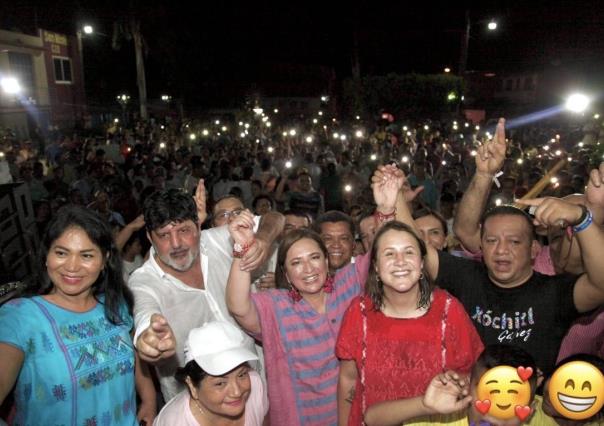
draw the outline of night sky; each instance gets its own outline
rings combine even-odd
[[[320,65],[333,68],[339,81],[350,76],[354,33],[357,37],[362,74],[383,74],[391,72],[439,73],[446,66],[457,69],[466,7],[470,9],[473,23],[468,65],[469,70],[509,71],[554,66],[583,68],[602,73],[604,55],[604,1],[518,1],[442,2],[426,1],[417,4],[399,1],[355,3],[299,1],[261,2],[199,1],[191,5],[176,1],[92,1],[57,0],[51,1],[22,1],[3,9],[0,21],[1,28],[30,32],[35,26],[66,33],[74,33],[78,22],[90,22],[101,35],[84,39],[84,56],[89,100],[108,101],[121,91],[136,94],[133,42],[123,39],[120,50],[112,50],[113,23],[132,14],[140,18],[147,46],[146,69],[149,98],[164,93],[184,97],[188,103],[200,106],[233,106],[251,85],[274,79],[288,79],[274,70],[277,64]],[[489,18],[496,18],[500,26],[496,33],[488,33],[484,28]]]

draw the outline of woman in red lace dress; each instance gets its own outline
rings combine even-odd
[[[354,299],[344,317],[336,347],[336,354],[341,361],[338,388],[338,412],[340,425],[360,425],[363,421],[363,414],[370,405],[383,401],[422,396],[433,376],[448,370],[468,372],[483,349],[483,345],[474,327],[460,302],[442,289],[433,289],[423,274],[423,259],[426,253],[425,244],[408,226],[400,222],[390,222],[383,226],[375,237],[371,253],[371,265],[364,295]]]

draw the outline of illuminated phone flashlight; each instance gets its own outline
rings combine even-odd
[[[225,126],[222,126],[221,129],[224,133],[225,132],[229,129]]]
[[[355,136],[358,138],[362,138],[363,136],[363,132],[361,130],[357,130],[355,133]]]
[[[554,176],[554,178],[553,176],[550,180],[550,183],[554,185],[558,183],[559,181],[559,179],[558,178]]]
[[[465,137],[463,136],[465,135],[461,134],[458,136],[462,139]]]
[[[114,123],[119,123],[119,119],[117,118],[115,118],[114,121]]]
[[[315,124],[319,123],[318,122],[318,121],[316,118],[311,121]]]
[[[265,123],[266,127],[269,127],[270,128],[272,124],[269,120],[268,122]]]
[[[465,128],[466,127],[469,127],[469,123],[465,122],[467,123],[464,123]]]
[[[495,200],[495,204],[496,206],[500,206],[502,204],[502,200],[500,198],[496,198]]]
[[[475,130],[480,130],[480,126],[478,125],[476,125],[475,128]]]
[[[429,126],[428,125],[424,125],[423,129],[424,127],[424,130],[429,130]]]
[[[160,129],[164,130],[163,129],[165,128],[164,125],[160,125]]]
[[[475,150],[471,150],[470,155],[474,157],[477,155],[477,151]]]
[[[406,136],[410,136],[413,134],[409,131],[408,130],[406,134],[408,135]]]
[[[556,139],[560,139],[560,135],[558,134],[556,134],[555,137]]]
[[[243,122],[241,121],[239,121],[238,124],[239,126],[243,126]]]
[[[248,123],[244,123],[245,130],[246,128],[247,130],[250,126],[250,124]]]
[[[352,186],[350,184],[346,184],[344,188],[345,191],[347,192],[351,192],[352,190]]]
[[[202,131],[202,135],[204,136],[208,136],[209,135],[209,131],[207,129],[203,129]]]
[[[191,133],[189,137],[190,137],[191,140],[195,140],[196,139],[196,135],[195,133]]]
[[[271,146],[270,145],[267,149],[269,153],[272,153],[274,150],[275,149]]]
[[[279,110],[275,108],[274,111],[275,115],[276,114],[280,111]]]
[[[408,156],[403,156],[402,158],[402,162],[405,163],[407,163],[409,160]]]
[[[550,141],[551,144],[555,143],[556,141],[555,137],[554,139],[553,137]]]
[[[444,166],[448,163],[444,160],[440,162],[442,163],[441,164]]]
[[[579,147],[583,147],[584,145],[584,143],[583,142],[579,142],[578,145]]]
[[[159,147],[160,149],[164,149],[166,146],[164,142],[161,142],[159,145]]]
[[[318,115],[321,116],[323,115],[323,112],[322,111],[318,111]]]
[[[340,140],[344,141],[347,138],[345,134],[341,134],[343,135],[340,135]]]
[[[290,137],[291,136],[295,136],[296,135],[296,131],[295,129],[291,129],[289,132]]]
[[[282,132],[282,136],[286,137],[287,136],[287,132]]]
[[[4,159],[5,155],[4,152],[0,152],[0,159]],[[130,148],[127,149],[130,150]]]
[[[454,130],[458,130],[458,126],[456,125],[454,125],[453,128]]]
[[[338,134],[340,133],[334,132],[332,136],[333,136],[334,139],[338,139],[340,135]]]
[[[220,120],[215,120],[215,124],[218,125],[220,124]]]
[[[358,114],[356,117],[356,120],[360,120],[360,116]]]
[[[312,143],[313,139],[312,136],[307,136],[305,140],[306,140],[307,143]]]
[[[336,122],[336,118],[332,118],[332,122],[336,123],[334,122]]]
[[[257,145],[258,144],[260,143],[260,139],[256,139],[255,141]]]
[[[562,152],[561,150],[556,150],[555,153],[556,156],[561,156]]]
[[[373,162],[374,161],[377,159],[377,155],[375,154],[371,154],[370,158]]]
[[[240,137],[243,138],[247,135],[245,134],[247,133],[243,132],[241,134],[240,132]]]
[[[523,160],[522,158],[518,158],[516,162],[520,165],[523,164]]]
[[[127,152],[131,152],[131,148],[129,145],[127,148]],[[2,153],[0,153],[0,158],[4,156],[4,154]]]
[[[262,116],[262,121],[265,122],[269,120],[269,117],[268,116],[264,116],[263,118]]]
[[[403,131],[407,131],[408,129],[408,127],[407,126],[403,126]]]
[[[572,157],[568,157],[567,160],[568,162],[572,162]]]
[[[547,145],[546,145],[542,148],[546,151],[549,151],[550,147]]]
[[[292,162],[290,161],[286,161],[285,165],[286,169],[287,167],[288,169],[292,167]]]

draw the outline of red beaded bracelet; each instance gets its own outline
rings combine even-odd
[[[396,214],[396,208],[392,213],[388,214],[385,214],[381,213],[377,210],[375,210],[374,215],[377,221],[381,222],[393,220],[395,218]]]
[[[252,240],[242,245],[236,242],[233,246],[233,250],[232,254],[234,258],[243,258],[247,253],[252,246],[256,243],[256,239],[252,239]]]

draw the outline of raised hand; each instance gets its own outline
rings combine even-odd
[[[176,347],[176,340],[172,330],[167,321],[162,315],[157,313],[152,315],[150,325],[138,338],[136,343],[136,347],[142,359],[149,362],[153,362],[174,356]]]
[[[137,216],[134,220],[127,225],[131,227],[133,231],[137,231],[144,227],[145,225],[144,215],[140,214],[142,215]]]
[[[239,215],[229,222],[228,227],[230,235],[234,242],[243,245],[251,242],[254,238],[254,215],[247,209],[242,211]]]
[[[200,179],[195,192],[195,195],[193,196],[197,209],[199,223],[200,227],[205,221],[207,217],[206,204],[206,194],[204,182],[204,179]]]
[[[372,186],[374,198],[379,210],[383,212],[391,212],[395,209],[397,195],[406,180],[404,173],[399,169],[395,165],[379,165],[372,178]]]
[[[496,128],[495,134],[492,140],[485,143],[478,147],[475,158],[477,174],[487,174],[493,176],[502,168],[505,160],[506,150],[507,149],[505,137],[505,119],[500,118]]]
[[[578,224],[583,214],[583,208],[579,205],[560,199],[552,197],[546,197],[542,198],[528,199],[517,200],[517,203],[532,206],[530,212],[534,215],[534,224],[537,226],[542,225],[547,227],[551,226],[556,227],[564,227]]]
[[[446,414],[456,412],[466,408],[472,402],[472,397],[469,393],[468,385],[468,381],[458,374],[452,371],[448,371],[433,378],[428,387],[422,401],[428,410],[434,413]]]

